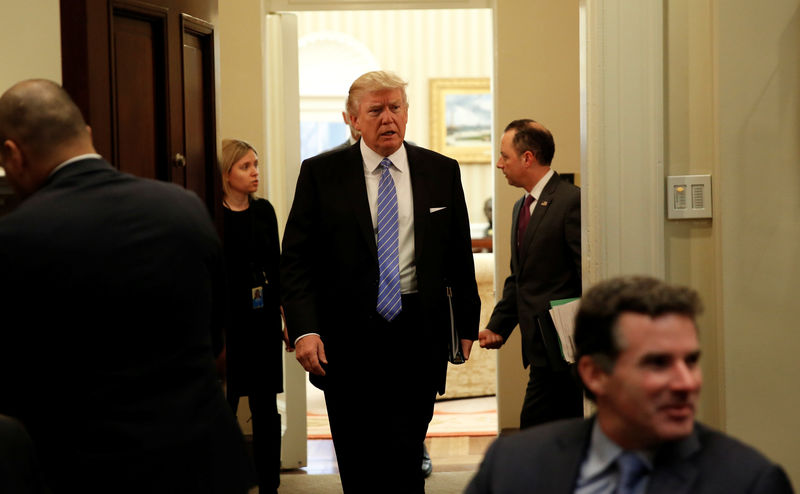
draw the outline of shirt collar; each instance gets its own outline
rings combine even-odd
[[[615,462],[617,458],[624,450],[605,435],[600,426],[599,421],[595,418],[592,430],[591,440],[586,460],[582,468],[581,474],[581,478],[588,480],[602,474]],[[636,450],[635,452],[652,471],[654,452],[642,450]]]
[[[383,158],[389,158],[396,169],[402,172],[406,172],[408,168],[408,163],[405,145],[401,145],[399,149],[389,156],[381,156],[370,148],[364,143],[364,139],[360,139],[360,145],[361,153],[365,169],[369,173],[374,173],[379,166]]]
[[[531,190],[529,194],[533,196],[538,202],[544,188],[554,174],[554,170],[549,169],[545,175],[541,178]]]
[[[94,153],[88,153],[90,154],[85,154],[73,157],[63,162],[57,166],[51,171],[49,176],[51,176],[59,170],[70,164],[87,159],[102,159],[101,155]]]

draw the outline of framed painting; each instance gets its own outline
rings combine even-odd
[[[487,164],[491,163],[492,96],[490,90],[489,78],[446,78],[446,79],[430,79],[430,145],[433,150],[457,160],[461,163],[478,163]]]

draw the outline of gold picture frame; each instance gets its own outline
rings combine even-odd
[[[457,160],[461,163],[473,163],[490,164],[492,160],[491,138],[492,120],[492,101],[489,78],[435,78],[430,80],[430,145],[433,150]]]

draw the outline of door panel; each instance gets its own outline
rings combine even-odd
[[[216,173],[216,156],[213,144],[207,136],[215,136],[216,132],[213,120],[206,116],[214,113],[214,93],[210,90],[214,83],[213,60],[213,27],[184,15],[182,21],[183,77],[184,137],[186,151],[185,186],[205,198],[213,195]]]
[[[163,19],[146,17],[114,8],[112,63],[114,67],[114,86],[115,133],[114,160],[121,171],[148,178],[167,180],[169,176],[167,165],[167,126],[166,87],[164,81],[164,54],[166,50],[163,34]]]
[[[205,190],[205,180],[203,167],[205,159],[205,145],[203,123],[204,106],[203,101],[205,91],[204,84],[202,56],[203,58],[202,46],[198,38],[188,33],[184,33],[183,56],[184,86],[184,116],[185,144],[187,155],[187,162],[196,165],[186,169],[185,180],[187,188],[194,190]]]
[[[138,175],[177,183],[197,193],[218,219],[220,214],[221,188],[216,169],[216,73],[214,29],[218,0],[61,0],[62,58],[71,62],[63,64],[63,85],[76,101],[92,129],[95,146],[104,157],[119,169]]]

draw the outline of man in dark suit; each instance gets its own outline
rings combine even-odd
[[[435,395],[444,391],[451,317],[460,332],[462,349],[466,358],[477,335],[480,303],[476,286],[466,206],[457,161],[403,141],[408,115],[404,81],[388,72],[370,72],[358,78],[349,89],[348,110],[362,140],[348,148],[316,156],[303,162],[284,236],[281,273],[284,308],[291,339],[296,341],[297,359],[311,375],[312,382],[324,391],[341,478],[346,492],[425,492],[421,466],[423,441],[432,415]],[[378,487],[365,472],[381,472],[387,481]]]
[[[548,313],[551,301],[581,296],[580,190],[562,179],[550,167],[555,148],[552,135],[542,124],[526,119],[512,121],[506,128],[501,141],[501,155],[497,165],[504,173],[510,185],[523,188],[527,193],[515,204],[512,217],[511,256],[511,273],[505,281],[502,298],[496,305],[486,328],[480,332],[480,345],[485,348],[499,348],[508,338],[518,324],[521,332],[523,365],[531,369],[520,419],[520,429],[557,419],[582,416],[583,410],[580,388],[561,353],[557,334]]]
[[[348,139],[344,142],[330,149],[329,151],[333,151],[346,149],[358,142],[361,137],[361,133],[356,129],[350,116],[346,110],[342,112],[343,121],[348,127],[349,130]],[[427,478],[432,473],[433,467],[431,457],[423,441],[423,451],[421,467],[424,477]],[[347,107],[347,99],[345,105]]]
[[[24,199],[17,209],[0,220],[0,312],[4,353],[0,366],[0,411],[21,420],[31,435],[48,484],[54,492],[198,492],[217,493],[246,492],[253,474],[245,456],[242,435],[216,379],[211,350],[211,323],[219,318],[217,291],[221,280],[222,249],[207,211],[198,197],[172,184],[137,178],[116,171],[95,152],[89,131],[77,107],[63,89],[51,81],[31,80],[13,86],[0,97],[0,162],[12,187]]]
[[[675,494],[786,494],[794,492],[784,471],[752,448],[694,420],[702,379],[699,363],[700,351],[695,318],[700,309],[699,297],[693,290],[668,284],[650,277],[622,277],[599,283],[583,296],[576,320],[575,341],[579,374],[588,394],[597,404],[597,414],[589,419],[573,419],[547,424],[498,439],[490,448],[478,472],[466,490],[467,494],[550,492],[556,493]]]

